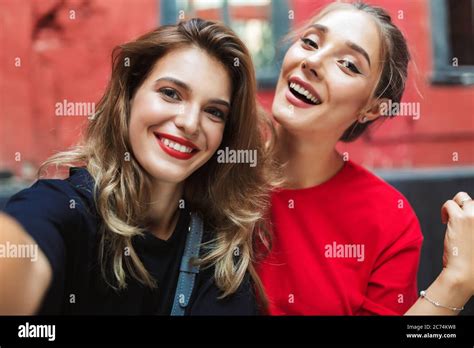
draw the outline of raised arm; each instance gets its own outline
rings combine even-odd
[[[417,301],[404,315],[456,315],[460,313],[460,310],[474,294],[474,202],[468,194],[464,192],[460,192],[451,200],[449,200],[443,205],[441,213],[443,223],[447,223],[447,228],[444,241],[443,270],[437,278],[425,292],[425,297],[420,297]]]
[[[35,242],[20,225],[11,217],[0,212],[0,248],[3,248],[3,255],[0,254],[0,315],[30,315],[36,313],[47,290],[52,278],[52,269],[46,257],[39,247],[31,248],[36,253],[30,257],[17,257],[10,255],[9,250],[35,246]]]

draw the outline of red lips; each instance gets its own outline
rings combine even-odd
[[[200,149],[193,143],[185,139],[165,133],[161,133],[155,132],[155,135],[157,139],[158,143],[165,153],[177,159],[186,160],[192,158]],[[169,147],[163,143],[161,139],[166,139],[193,149],[191,152],[187,153],[179,151]]]
[[[156,132],[154,134],[156,135],[160,138],[167,138],[172,141],[186,146],[194,149],[199,150],[199,148],[193,143],[183,138],[164,133]]]
[[[321,97],[311,85],[303,80],[297,76],[293,76],[288,79],[289,83],[291,83],[293,82],[298,84],[302,87],[308,91],[316,98],[320,101],[322,101]]]

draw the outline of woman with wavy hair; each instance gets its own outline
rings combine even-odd
[[[271,219],[274,233],[271,252],[256,266],[268,297],[269,313],[275,315],[355,315],[458,314],[474,292],[474,204],[467,193],[461,192],[443,206],[443,222],[447,223],[443,271],[430,287],[418,295],[417,274],[423,237],[416,215],[403,195],[367,170],[337,152],[336,143],[353,141],[365,131],[369,125],[381,119],[387,104],[400,102],[404,91],[410,57],[406,41],[385,10],[359,2],[355,3],[331,3],[314,16],[305,27],[292,33],[292,43],[284,58],[271,110],[277,127],[277,157],[283,165],[284,188],[275,190],[271,199]]]
[[[7,258],[0,260],[1,289],[0,310],[1,314],[163,314],[250,314],[256,313],[253,289],[261,287],[252,264],[254,230],[264,231],[263,220],[269,186],[268,157],[263,144],[255,102],[256,85],[254,69],[247,49],[234,33],[221,24],[195,19],[175,25],[163,26],[114,50],[112,77],[89,125],[82,143],[71,150],[57,154],[46,162],[42,169],[52,166],[71,168],[68,179],[40,179],[31,187],[12,196],[0,218],[2,227],[1,244],[39,246],[34,258]],[[225,148],[255,151],[260,165],[252,166],[235,163],[218,163],[216,153]],[[193,253],[201,240],[201,250]]]

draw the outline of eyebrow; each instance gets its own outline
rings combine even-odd
[[[155,84],[159,82],[164,81],[170,82],[180,87],[188,92],[192,91],[191,90],[191,87],[182,81],[175,78],[169,77],[164,77],[157,79],[155,82]]]
[[[164,77],[157,79],[155,82],[155,84],[159,82],[164,81],[170,82],[180,87],[186,91],[188,93],[192,91],[192,89],[189,85],[182,81],[172,77]],[[222,105],[230,109],[230,103],[224,100],[220,99],[211,99],[207,102],[214,104],[217,104]]]
[[[369,67],[371,66],[371,62],[368,53],[360,46],[351,41],[346,41],[345,44],[350,48],[361,54],[367,60]],[[307,28],[312,28],[323,33],[323,34],[327,34],[329,30],[329,27],[319,24],[316,23],[311,25]]]
[[[216,104],[224,106],[230,109],[230,103],[221,99],[211,99],[210,98],[209,103],[214,104]]]

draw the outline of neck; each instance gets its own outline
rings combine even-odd
[[[170,183],[155,181],[152,186],[151,201],[147,215],[148,227],[153,234],[159,238],[165,240],[170,238],[176,226],[179,215],[179,201],[182,197],[184,187],[184,183]]]
[[[342,167],[344,162],[338,153],[335,148],[338,138],[333,137],[322,134],[313,134],[307,135],[293,134],[277,124],[278,144],[277,156],[282,163],[286,163],[283,172],[286,179],[286,186],[289,188],[305,188],[318,185],[332,178]]]

